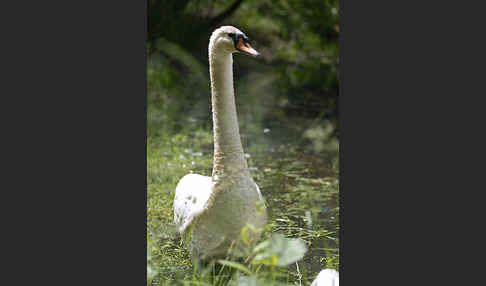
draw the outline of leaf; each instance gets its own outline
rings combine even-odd
[[[251,263],[254,264],[262,264],[267,265],[274,266],[278,265],[278,257],[275,255],[270,254],[266,253],[262,253],[255,256]]]
[[[250,244],[248,231],[249,229],[248,225],[246,225],[241,231],[241,237],[243,241],[246,245],[249,245]]]
[[[277,266],[285,266],[293,263],[297,261],[302,259],[307,251],[307,248],[304,242],[300,239],[288,239],[288,242],[284,251],[279,258]]]
[[[223,265],[238,269],[239,270],[244,272],[250,275],[253,275],[251,271],[243,265],[239,263],[231,261],[223,260],[218,260],[218,264],[219,263]]]
[[[256,253],[261,251],[265,249],[270,245],[270,241],[268,240],[266,240],[256,245],[253,251]]]
[[[287,238],[283,235],[278,233],[273,235],[270,239],[259,244],[254,249],[262,252],[256,255],[252,261],[252,264],[261,264],[270,265],[285,266],[293,263],[303,258],[307,250],[305,243],[301,239],[291,238]]]

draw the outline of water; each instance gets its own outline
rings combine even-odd
[[[250,166],[254,166],[260,170],[252,173],[266,200],[271,220],[275,224],[274,230],[285,234],[290,237],[298,237],[304,239],[308,244],[309,250],[299,268],[309,270],[315,273],[324,268],[339,268],[339,185],[337,168],[332,166],[332,160],[336,160],[335,154],[316,154],[308,151],[305,146],[298,146],[291,144],[285,144],[278,147],[276,151],[263,152],[253,156]]]

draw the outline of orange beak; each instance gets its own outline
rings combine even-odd
[[[249,43],[245,43],[241,37],[238,41],[237,45],[237,49],[242,52],[253,56],[257,56],[260,54],[256,50],[251,47]]]

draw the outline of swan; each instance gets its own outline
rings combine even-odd
[[[332,269],[323,269],[312,283],[311,286],[339,286],[339,274],[336,270]]]
[[[226,254],[231,244],[239,239],[243,227],[248,224],[258,227],[263,226],[266,222],[266,211],[263,199],[259,188],[251,177],[245,157],[239,133],[233,86],[233,53],[241,53],[253,56],[260,55],[257,51],[251,47],[247,36],[237,28],[230,26],[222,26],[212,33],[209,44],[209,64],[211,88],[214,146],[213,168],[211,177],[194,174],[187,174],[177,183],[173,207],[175,224],[179,232],[184,239],[193,260],[197,261]]]

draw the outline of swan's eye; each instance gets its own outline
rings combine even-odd
[[[233,33],[228,33],[228,36],[232,38],[234,38],[235,34]]]

